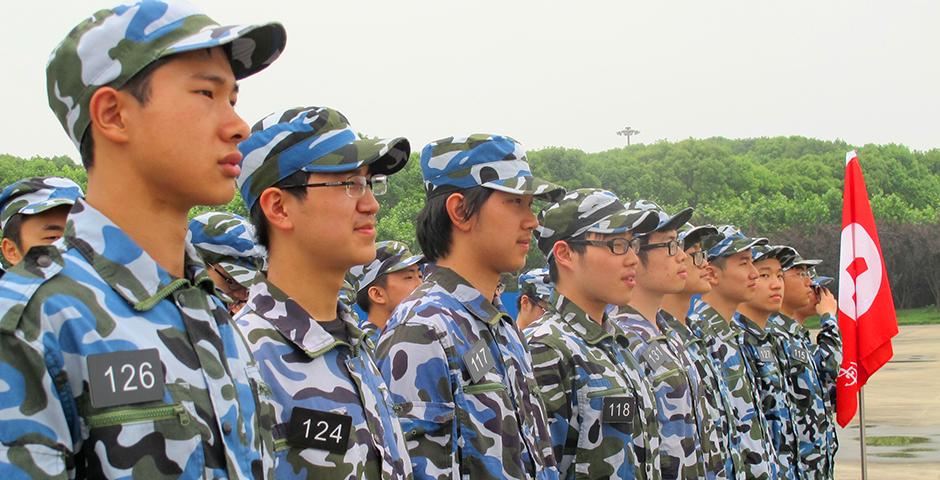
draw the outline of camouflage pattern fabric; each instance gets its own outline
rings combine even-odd
[[[496,298],[483,295],[452,270],[438,265],[416,291],[399,305],[382,334],[376,352],[380,369],[392,393],[393,402],[400,417],[417,479],[473,478],[478,479],[553,479],[558,477],[547,428],[544,407],[539,397],[529,354],[512,318],[504,311]]]
[[[246,345],[231,322],[223,304],[213,296],[214,286],[190,245],[186,250],[185,278],[173,278],[105,216],[79,199],[71,210],[61,251],[53,246],[33,248],[22,263],[9,271],[0,281],[0,378],[6,387],[0,396],[0,470],[14,478],[40,477],[139,478],[266,478],[273,474],[273,445],[270,422],[256,400],[264,386]],[[159,400],[100,407],[91,396],[88,360],[91,355],[118,352],[136,352],[155,348],[164,374],[152,373],[151,379],[162,378],[166,385]]]
[[[769,437],[767,422],[760,407],[756,389],[740,348],[740,330],[726,322],[717,311],[701,298],[695,298],[692,304],[688,320],[688,326],[695,336],[704,341],[711,359],[726,385],[734,414],[731,418],[733,435],[732,449],[740,452],[744,471],[735,471],[737,477],[766,480],[777,478],[776,453]]]
[[[376,243],[376,258],[370,263],[352,267],[347,275],[357,292],[361,292],[371,286],[373,282],[382,275],[400,271],[419,263],[424,259],[423,255],[413,255],[407,245],[398,241],[383,241]]]
[[[95,91],[102,86],[121,88],[140,71],[156,60],[179,53],[225,46],[235,78],[240,79],[262,70],[278,58],[286,43],[286,34],[281,24],[222,26],[191,5],[180,1],[146,0],[99,11],[79,23],[52,52],[46,69],[48,102],[58,120],[77,148],[90,124],[89,102]]]
[[[630,351],[639,362],[644,376],[648,378],[655,395],[660,436],[660,466],[663,479],[705,478],[702,443],[698,427],[699,423],[694,405],[693,382],[667,339],[651,323],[630,306],[610,307],[608,315],[619,327],[635,334],[628,337]]]
[[[529,297],[543,302],[550,303],[552,295],[554,292],[554,285],[550,278],[548,268],[542,267],[527,271],[519,276],[518,280],[518,284],[520,295],[525,295]]]
[[[248,139],[240,143],[238,147],[243,156],[240,173],[236,182],[248,210],[251,211],[263,191],[296,172],[325,173],[352,172],[365,165],[370,165],[370,173],[390,175],[402,169],[408,160],[410,153],[410,144],[406,138],[376,139],[362,138],[352,129],[346,117],[332,108],[311,106],[292,108],[270,114],[255,124]]]
[[[829,314],[825,314],[820,317],[820,329],[815,340],[813,356],[824,389],[828,394],[826,399],[829,412],[829,417],[827,433],[827,441],[830,446],[828,460],[829,469],[831,478],[835,460],[835,455],[838,448],[838,438],[836,434],[836,423],[834,418],[836,405],[835,400],[836,382],[840,371],[843,356],[842,339],[837,318]],[[804,328],[802,334],[805,342],[813,345],[808,331]]]
[[[733,439],[731,421],[734,415],[727,386],[716,367],[710,360],[705,342],[694,336],[689,328],[664,310],[659,310],[656,321],[659,328],[667,338],[693,383],[693,398],[696,411],[704,460],[705,478],[710,480],[715,479],[734,479],[736,471],[744,471],[740,452],[731,448]]]
[[[657,224],[654,231],[661,231],[678,230],[684,226],[691,218],[695,208],[688,207],[671,216],[667,212],[654,202],[643,199],[639,199],[626,205],[628,210],[647,213],[656,218]]]
[[[768,319],[768,326],[790,385],[788,394],[793,410],[793,422],[798,444],[798,468],[802,478],[817,480],[831,478],[829,461],[830,457],[830,448],[834,450],[833,439],[828,437],[831,427],[831,411],[826,404],[828,393],[820,379],[818,370],[813,358],[813,345],[803,333],[806,329],[793,319],[782,314],[777,314]]]
[[[532,356],[536,380],[546,407],[552,444],[562,479],[659,479],[660,475],[659,435],[655,399],[646,377],[642,376],[639,364],[628,350],[628,335],[605,316],[600,325],[563,295],[556,293],[550,300],[551,310],[531,324],[525,331]],[[625,399],[631,410],[629,420],[607,416],[605,409],[622,403]]]
[[[0,234],[8,221],[15,214],[34,215],[59,206],[67,205],[72,206],[77,199],[84,196],[81,187],[72,180],[61,177],[34,177],[20,180],[9,185],[0,192]]]
[[[202,259],[209,265],[219,265],[240,285],[247,288],[255,281],[258,272],[266,270],[267,250],[258,243],[254,227],[245,219],[239,215],[227,212],[209,212],[194,217],[189,224],[187,241],[192,244]]]
[[[704,244],[707,237],[718,235],[718,229],[712,225],[705,225],[695,226],[687,222],[677,230],[678,234],[678,240],[683,241],[683,249],[686,250],[697,244],[702,243]]]
[[[506,136],[486,134],[474,134],[466,136],[454,136],[433,141],[423,148],[420,159],[422,173],[428,198],[478,186],[520,195],[529,194],[544,200],[554,201],[564,195],[564,188],[533,176],[527,160],[525,149],[515,140]]]
[[[626,207],[615,194],[606,190],[590,188],[584,188],[568,192],[557,202],[543,209],[538,215],[539,225],[534,232],[538,247],[546,256],[550,257],[553,247],[558,241],[580,237],[586,233],[609,234],[632,232],[639,234],[650,232],[658,226],[658,220],[654,214]]]
[[[729,256],[743,251],[751,249],[756,246],[766,245],[769,241],[764,237],[752,238],[747,236],[739,229],[731,224],[718,227],[718,234],[705,237],[702,241],[702,247],[707,253],[709,259],[725,256]]]
[[[248,303],[236,316],[237,326],[248,340],[253,354],[259,363],[261,375],[271,389],[266,401],[272,402],[276,420],[274,435],[277,479],[312,478],[325,480],[356,479],[412,479],[412,469],[401,428],[392,408],[388,390],[365,342],[365,334],[356,327],[357,320],[345,304],[337,303],[337,317],[345,323],[349,339],[335,338],[300,306],[274,285],[265,279],[250,287]],[[298,408],[351,416],[351,431],[348,444],[341,453],[288,442],[288,425]]]
[[[778,479],[796,480],[799,476],[798,463],[799,452],[797,435],[794,426],[794,416],[788,393],[791,389],[785,369],[782,363],[782,352],[778,351],[769,328],[762,328],[744,314],[736,313],[732,321],[741,330],[740,345],[742,353],[751,373],[765,419],[769,428],[768,432],[776,453],[775,459],[778,469]]]

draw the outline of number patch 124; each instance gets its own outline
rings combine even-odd
[[[292,410],[288,428],[288,443],[296,447],[321,449],[336,453],[346,453],[351,429],[352,420],[351,416],[297,407]]]
[[[162,400],[164,395],[165,381],[163,369],[158,348],[133,351],[121,351],[92,355],[87,358],[87,364],[92,407],[100,408]]]

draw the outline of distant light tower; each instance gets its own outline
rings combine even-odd
[[[630,136],[636,135],[640,133],[640,131],[634,129],[628,126],[622,130],[615,133],[620,136],[625,136],[627,141],[627,146],[631,145]]]

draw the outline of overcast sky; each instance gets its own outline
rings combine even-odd
[[[625,143],[615,132],[628,125],[642,132],[633,140],[646,143],[667,139],[793,135],[842,140],[855,144],[897,142],[919,150],[940,147],[940,27],[940,1],[790,1],[634,2],[622,1],[399,1],[195,1],[222,24],[278,20],[286,26],[289,40],[284,55],[268,69],[242,82],[238,110],[250,125],[272,110],[301,105],[331,106],[345,113],[356,129],[373,136],[407,136],[415,149],[436,138],[462,133],[485,132],[512,135],[529,148],[563,146],[599,152]],[[78,155],[47,106],[44,71],[49,52],[80,19],[115,2],[70,0],[65,2],[4,2],[6,23],[0,31],[0,47],[7,62],[0,97],[0,152],[26,156]]]

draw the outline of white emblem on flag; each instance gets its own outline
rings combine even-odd
[[[847,368],[840,368],[839,377],[845,379],[844,387],[849,387],[853,386],[858,382],[857,362],[851,362]]]
[[[866,313],[872,305],[881,286],[883,268],[882,261],[875,243],[865,229],[859,223],[853,223],[842,229],[841,240],[842,250],[840,256],[839,294],[838,307],[846,316],[855,320]]]

